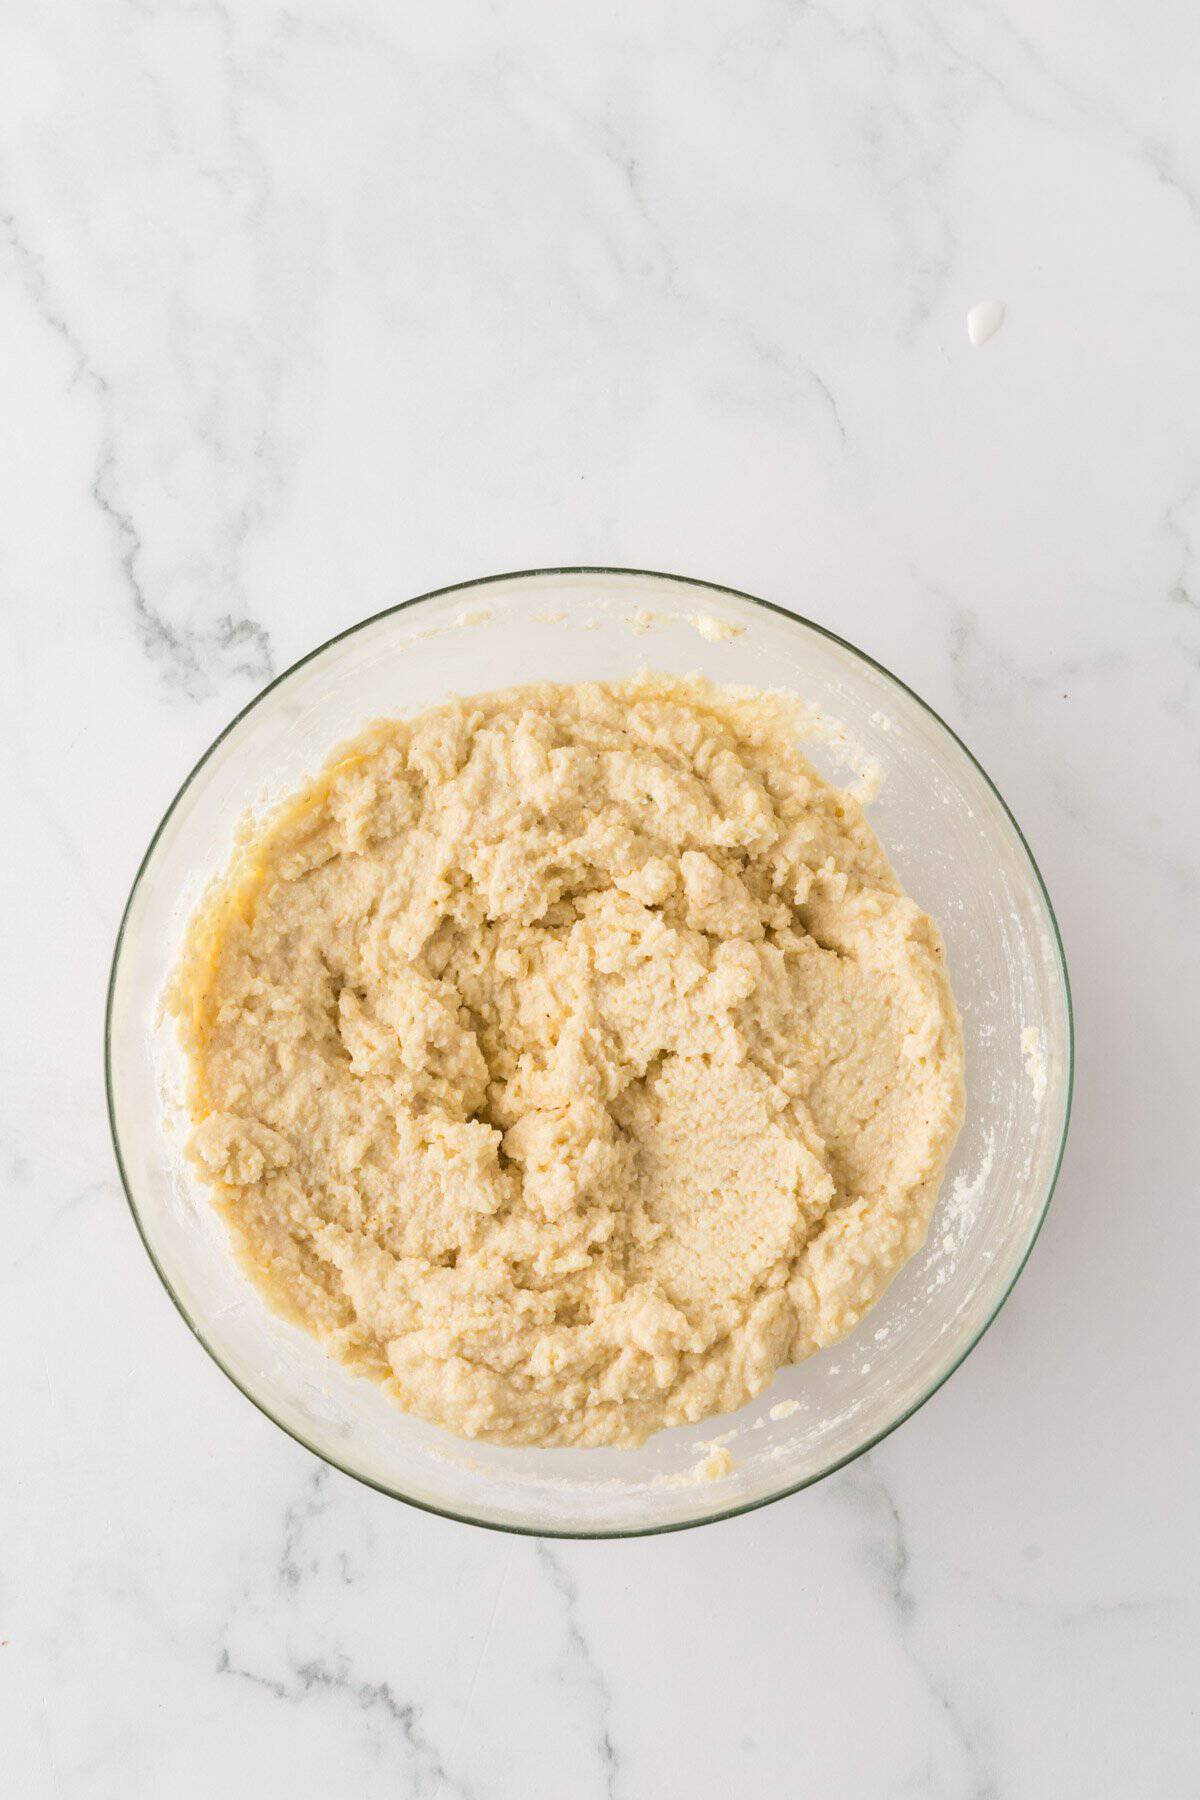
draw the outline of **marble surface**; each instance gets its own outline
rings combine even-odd
[[[1200,534],[1200,27],[1187,0],[759,0],[602,7],[376,0],[8,0],[0,19],[0,762],[4,810],[0,1332],[0,1719],[5,1793],[85,1800],[240,1795],[646,1800],[666,1795],[1182,1800],[1197,1793],[1196,1091]],[[965,734],[1024,822],[1059,909],[1075,984],[1081,1054],[1073,1142],[1045,1232],[1010,1305],[950,1385],[878,1451],[806,1495],[700,1533],[612,1546],[520,1542],[417,1515],[318,1465],[243,1402],[183,1329],[139,1247],[115,1176],[102,1107],[98,1037],[110,944],[139,854],[181,776],[235,708],[312,644],[399,596],[500,568],[594,560],[675,569],[750,588],[835,627],[898,671]],[[1007,308],[998,333],[972,348],[967,311],[993,299]]]

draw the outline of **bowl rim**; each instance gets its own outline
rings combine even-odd
[[[277,1428],[323,1462],[377,1492],[423,1512],[478,1528],[523,1537],[587,1541],[638,1538],[688,1530],[742,1516],[790,1497],[830,1477],[873,1449],[914,1416],[953,1376],[991,1328],[1025,1268],[1042,1229],[1062,1169],[1073,1104],[1075,1069],[1075,1020],[1070,977],[1058,919],[1041,870],[1019,822],[990,775],[962,738],[920,694],[870,654],[825,626],[775,602],[725,584],[666,571],[613,565],[563,565],[511,570],[441,586],[384,607],[331,635],[275,676],[230,718],[185,776],[156,827],[139,862],[118,926],[107,984],[103,1036],[104,1083],[110,1136],[121,1185],[141,1243],[169,1298],[193,1337],[240,1394]],[[974,767],[999,804],[1027,858],[1046,911],[1061,984],[1066,1024],[1063,1112],[1058,1147],[1041,1206],[1021,1256],[992,1309],[970,1339],[916,1401],[854,1449],[826,1466],[769,1494],[691,1518],[612,1528],[542,1527],[483,1517],[436,1505],[381,1482],[327,1453],[277,1416],[224,1361],[185,1306],[161,1264],[142,1219],[125,1164],[116,1117],[112,1049],[114,1000],[131,910],[159,842],[182,799],[221,744],[276,688],[335,645],[380,621],[450,594],[538,577],[617,576],[668,582],[737,598],[830,641],[896,685],[934,721]]]

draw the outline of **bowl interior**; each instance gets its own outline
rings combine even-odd
[[[824,632],[745,596],[670,577],[623,571],[554,571],[506,577],[423,598],[358,626],[290,670],[232,724],[186,783],[147,854],[131,897],[112,975],[108,1047],[112,1120],[127,1191],[151,1256],[186,1319],[232,1379],[279,1424],[335,1465],[394,1494],[443,1512],[510,1529],[600,1535],[669,1528],[741,1510],[815,1480],[878,1439],[933,1391],[976,1341],[1006,1295],[1034,1239],[1057,1172],[1069,1105],[1071,1032],[1065,973],[1053,917],[1027,847],[990,782],[944,725],[886,672]],[[541,1451],[465,1443],[399,1412],[376,1387],[335,1365],[307,1335],[272,1316],[234,1263],[222,1225],[182,1159],[178,1052],[158,1005],[186,926],[207,882],[223,868],[246,807],[269,805],[314,773],[334,745],[380,715],[409,713],[459,693],[542,679],[620,678],[646,667],[798,692],[833,723],[805,749],[840,784],[882,776],[868,814],[906,887],[941,925],[966,1037],[967,1115],[926,1243],[852,1338],[780,1375],[767,1394],[735,1415],[661,1433],[638,1451]],[[709,1445],[728,1448],[733,1470],[713,1480],[696,1475]]]

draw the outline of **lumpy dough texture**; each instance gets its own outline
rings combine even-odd
[[[935,926],[902,890],[856,802],[821,779],[796,748],[787,699],[645,676],[625,685],[533,686],[465,700],[375,728],[344,750],[312,786],[251,835],[195,923],[171,997],[191,1063],[192,1156],[227,1217],[246,1268],[275,1306],[316,1333],[331,1353],[383,1382],[403,1407],[456,1433],[523,1445],[635,1445],[660,1428],[735,1409],[766,1387],[777,1370],[848,1333],[920,1243],[962,1112],[961,1033]]]

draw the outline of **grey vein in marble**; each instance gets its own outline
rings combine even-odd
[[[306,1573],[313,1572],[316,1563],[304,1557],[303,1546],[304,1535],[310,1523],[324,1512],[329,1505],[328,1486],[330,1471],[326,1465],[317,1464],[311,1471],[301,1499],[286,1509],[283,1522],[282,1545],[278,1562],[278,1580],[284,1588],[297,1588]]]
[[[235,1658],[227,1641],[221,1643],[214,1666],[218,1675],[233,1677],[292,1707],[318,1698],[341,1699],[362,1714],[378,1737],[385,1754],[388,1746],[401,1752],[406,1800],[477,1800],[473,1788],[448,1770],[442,1754],[425,1731],[421,1706],[399,1695],[391,1681],[362,1674],[351,1655],[341,1650],[299,1654],[290,1644],[278,1646],[284,1675],[257,1666],[243,1653]],[[300,1498],[286,1507],[275,1569],[275,1584],[283,1596],[295,1596],[307,1581],[318,1576],[322,1567],[305,1542],[309,1528],[333,1503],[328,1466],[317,1463],[306,1476]],[[345,1552],[339,1550],[335,1563],[336,1578],[341,1587],[352,1586],[353,1578]]]
[[[1192,531],[1184,521],[1192,509],[1200,510],[1200,488],[1193,487],[1177,501],[1168,507],[1164,516],[1164,528],[1170,540],[1178,549],[1178,570],[1168,592],[1169,601],[1194,613],[1200,613],[1200,587],[1196,572],[1197,553]],[[1186,641],[1178,636],[1176,640],[1192,662],[1200,666],[1200,641]]]
[[[138,637],[149,658],[161,665],[168,681],[192,699],[205,699],[214,689],[217,668],[242,676],[258,686],[271,679],[274,673],[269,634],[252,619],[221,615],[207,629],[177,628],[152,605],[137,571],[144,547],[132,516],[117,500],[116,454],[110,438],[105,440],[91,489],[92,498],[113,527],[121,565],[130,597]]]
[[[972,0],[970,9],[1019,52],[1027,68],[1047,81],[1058,96],[1066,101],[1077,117],[1091,122],[1110,132],[1125,151],[1152,171],[1158,181],[1182,200],[1195,224],[1200,225],[1200,189],[1176,168],[1176,149],[1167,141],[1146,135],[1112,103],[1087,90],[1057,69],[1007,14],[985,0]],[[1009,98],[1005,83],[999,82],[1001,90]]]
[[[217,1674],[235,1677],[287,1704],[298,1705],[315,1696],[343,1697],[388,1733],[391,1741],[402,1746],[411,1783],[406,1790],[413,1800],[440,1800],[455,1794],[462,1800],[474,1800],[473,1791],[448,1773],[437,1751],[421,1729],[421,1709],[400,1699],[387,1681],[374,1682],[360,1677],[348,1656],[307,1659],[288,1659],[291,1672],[289,1680],[281,1680],[234,1663],[224,1647],[219,1653],[216,1664]]]
[[[612,1730],[613,1699],[610,1684],[589,1643],[580,1620],[580,1599],[578,1586],[559,1555],[554,1552],[546,1540],[540,1539],[535,1542],[535,1554],[550,1583],[562,1602],[569,1657],[583,1682],[592,1690],[597,1715],[596,1748],[607,1800],[616,1800],[620,1761]]]
[[[617,267],[625,274],[632,259],[632,271],[642,285],[658,286],[680,315],[713,327],[748,350],[773,387],[790,389],[815,402],[831,424],[840,447],[847,445],[846,429],[831,385],[794,345],[774,341],[745,314],[723,306],[704,291],[703,279],[690,264],[686,246],[669,242],[665,226],[655,217],[648,191],[648,175],[640,158],[611,119],[593,117],[566,105],[560,96],[510,77],[510,89],[524,119],[558,144],[580,152],[606,172],[605,191],[633,221],[631,256],[624,256],[609,230],[604,231],[606,245]]]
[[[1001,1788],[993,1772],[989,1770],[979,1730],[966,1719],[962,1706],[943,1677],[915,1642],[920,1611],[916,1586],[913,1580],[908,1535],[901,1512],[873,1457],[868,1454],[842,1475],[843,1490],[852,1496],[870,1523],[869,1555],[878,1572],[885,1601],[892,1612],[909,1661],[941,1713],[961,1758],[968,1784],[960,1793],[963,1800],[1001,1800]]]
[[[75,362],[68,386],[84,386],[91,395],[100,419],[97,460],[90,495],[113,531],[123,583],[130,598],[136,635],[148,657],[161,668],[166,681],[192,699],[205,699],[227,675],[238,676],[259,687],[275,673],[268,631],[254,619],[223,611],[207,625],[174,625],[166,612],[153,601],[140,574],[144,545],[130,508],[121,501],[116,442],[117,405],[111,382],[98,368],[52,291],[43,256],[28,243],[12,210],[0,209],[0,228],[22,289],[45,326],[66,345]],[[250,514],[245,506],[233,519],[230,537],[231,557],[239,552],[249,531]]]
[[[1118,1621],[1141,1617],[1157,1617],[1173,1610],[1181,1610],[1190,1602],[1183,1596],[1162,1595],[1145,1597],[1125,1597],[1068,1605],[1014,1594],[989,1581],[986,1585],[988,1594],[1002,1606],[1040,1619],[1066,1633],[1103,1629]]]

